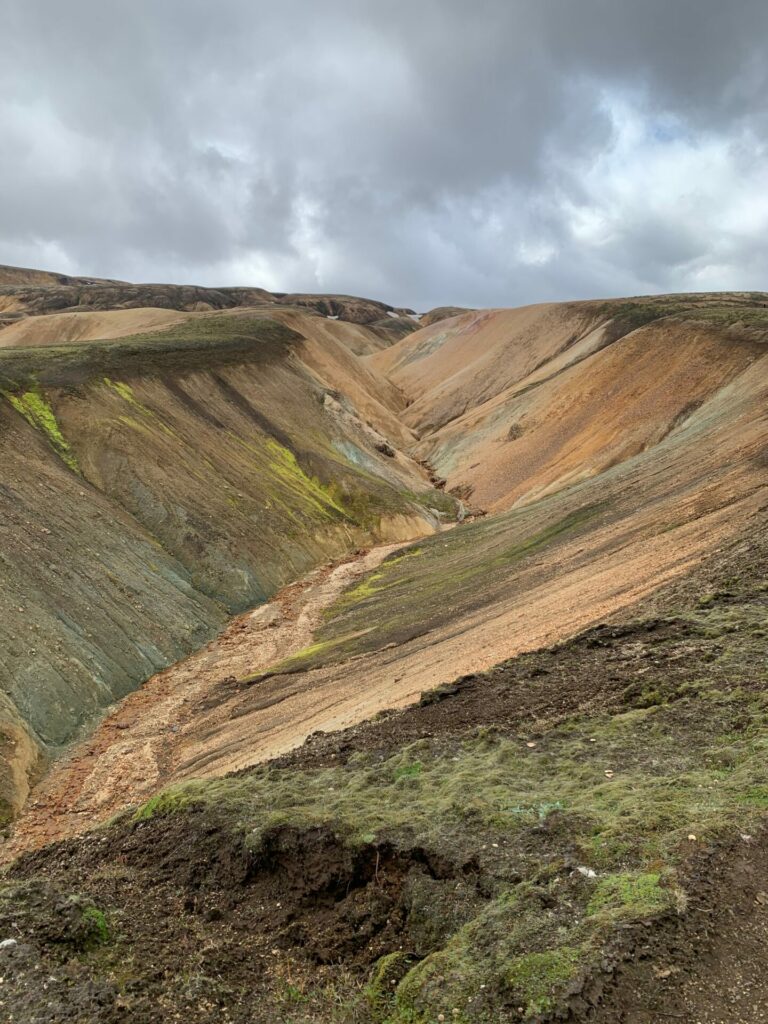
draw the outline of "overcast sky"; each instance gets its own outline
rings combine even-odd
[[[768,2],[762,0],[269,0],[0,0],[0,263],[144,281],[258,285],[274,290],[349,292],[425,309],[438,305],[513,305],[542,300],[686,290],[768,289]]]

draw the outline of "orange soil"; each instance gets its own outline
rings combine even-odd
[[[142,688],[121,701],[90,737],[74,748],[70,756],[57,764],[36,790],[16,828],[13,842],[3,852],[3,858],[83,830],[97,821],[106,819],[128,804],[146,799],[177,772],[180,741],[191,732],[196,735],[195,709],[229,686],[228,680],[246,677],[307,647],[322,611],[347,586],[357,580],[403,544],[382,545],[339,564],[331,563],[281,590],[272,601],[234,619],[222,634],[200,651],[148,680]],[[290,747],[308,735],[297,718]],[[269,752],[288,748],[277,743]]]

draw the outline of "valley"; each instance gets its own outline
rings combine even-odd
[[[751,942],[762,942],[766,792],[766,520],[768,516],[768,295],[717,293],[537,305],[518,309],[414,311],[360,298],[102,282],[0,267],[0,791],[7,821],[0,925],[18,939],[8,1003],[17,1022],[41,1013],[34,972],[52,976],[46,1020],[238,1022],[417,1024],[566,1019],[644,1023],[669,1017],[715,1024],[726,1010],[698,997],[699,958],[727,927],[721,896],[747,886]],[[730,1019],[756,1024],[760,974],[722,946],[722,979],[739,972]],[[648,972],[686,984],[656,984],[653,1005],[644,1003]]]

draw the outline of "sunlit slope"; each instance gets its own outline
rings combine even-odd
[[[187,313],[173,310],[152,308],[133,308],[98,312],[76,312],[58,313],[37,317],[25,317],[9,324],[0,331],[0,348],[35,347],[71,344],[77,342],[115,339],[156,329],[182,322],[189,317]]]
[[[217,774],[232,750],[261,748],[267,754],[292,746],[302,733],[348,725],[389,706],[408,703],[423,690],[461,674],[481,670],[520,651],[555,642],[636,603],[668,581],[683,577],[720,547],[751,533],[768,501],[768,373],[767,352],[757,325],[738,327],[667,320],[632,331],[527,394],[558,395],[562,405],[541,419],[539,438],[550,428],[560,448],[539,454],[531,445],[529,463],[496,461],[486,479],[501,481],[499,505],[524,496],[513,508],[467,524],[392,558],[335,602],[307,650],[232,698],[225,709],[205,710],[187,737],[178,763],[183,774]],[[481,423],[474,434],[468,426],[456,436],[475,465],[478,494],[489,457],[483,454]],[[439,465],[443,455],[434,438],[427,439]],[[505,452],[523,442],[519,439],[503,443]],[[588,376],[590,361],[603,369]],[[463,470],[448,482],[467,480]]]
[[[411,402],[406,420],[422,434],[427,434],[523,380],[545,363],[578,344],[578,352],[598,344],[601,336],[592,337],[592,330],[601,324],[590,304],[551,304],[510,309],[472,311],[429,325],[384,351],[373,356],[371,362],[403,390]]]
[[[685,296],[667,299],[529,307],[521,310],[470,313],[419,332],[373,359],[411,400],[404,420],[420,431],[421,440],[414,452],[426,459],[470,502],[488,510],[506,508],[593,476],[659,443],[764,355],[768,320],[764,296]],[[695,434],[690,458],[696,459]]]

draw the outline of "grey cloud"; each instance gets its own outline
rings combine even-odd
[[[423,308],[448,303],[496,305],[637,291],[764,285],[766,209],[760,206],[760,180],[768,169],[765,145],[768,7],[760,0],[719,4],[711,0],[579,0],[407,0],[283,0],[279,5],[250,0],[138,0],[128,6],[73,0],[63,8],[51,0],[4,0],[4,54],[0,78],[0,262],[59,263],[54,269],[146,280],[247,283],[289,290],[353,291]],[[702,181],[694,173],[681,203],[681,172],[701,157]],[[738,206],[755,200],[752,224]]]

